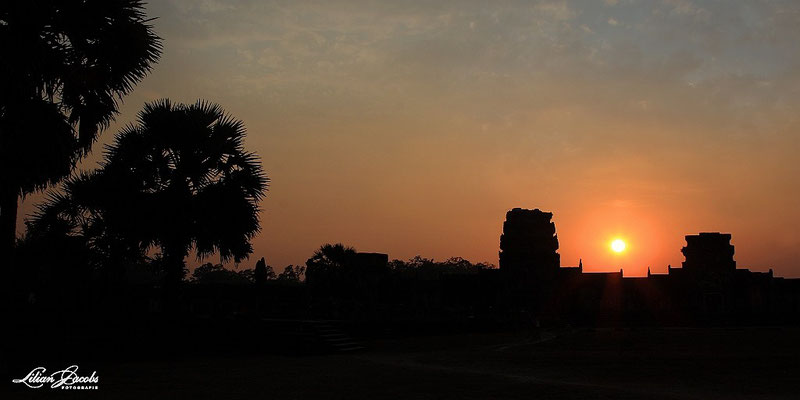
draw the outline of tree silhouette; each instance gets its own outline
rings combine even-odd
[[[296,266],[290,265],[285,267],[284,271],[277,276],[276,280],[280,282],[288,282],[299,283],[302,279],[304,275],[305,271],[305,267],[301,266]]]
[[[203,284],[248,284],[253,282],[253,269],[248,269],[237,271],[226,269],[220,264],[206,263],[196,268],[192,274],[192,282]]]
[[[242,122],[225,114],[219,105],[201,101],[191,105],[173,104],[167,99],[147,104],[139,115],[137,123],[126,127],[116,136],[113,144],[107,147],[101,169],[91,174],[81,174],[65,182],[65,191],[51,196],[30,225],[61,226],[64,222],[88,237],[90,243],[105,252],[112,261],[136,252],[143,253],[154,246],[160,249],[168,287],[177,286],[184,274],[184,259],[193,248],[200,259],[218,252],[223,262],[233,259],[238,263],[253,251],[249,240],[260,230],[257,204],[267,189],[268,179],[263,172],[256,154],[243,150],[245,130]]]
[[[324,244],[306,261],[306,280],[311,285],[324,287],[327,289],[338,284],[341,277],[346,274],[348,267],[352,266],[356,251],[354,248],[339,243],[335,244]]]
[[[254,271],[254,282],[259,285],[265,284],[268,280],[272,280],[276,279],[276,275],[272,267],[267,265],[264,256],[256,264]]]
[[[46,201],[38,205],[33,217],[26,221],[27,231],[22,244],[25,245],[36,238],[45,237],[52,241],[59,236],[71,237],[73,242],[80,241],[88,252],[88,267],[100,271],[105,278],[106,285],[118,281],[122,278],[122,266],[127,263],[142,264],[146,259],[146,249],[135,236],[115,225],[114,206],[124,194],[107,184],[112,181],[101,170],[90,172],[81,172],[64,181],[60,191],[50,191]],[[161,257],[157,257],[153,266],[158,266],[164,263]]]
[[[75,1],[47,0],[39,1],[7,0],[0,3],[0,54],[4,55],[0,68],[0,183],[0,253],[6,262],[10,262],[14,246],[18,197],[57,182],[68,175],[79,159],[89,152],[99,132],[108,125],[116,113],[118,99],[127,94],[147,73],[160,56],[161,44],[143,11],[143,3],[139,0],[93,0]]]

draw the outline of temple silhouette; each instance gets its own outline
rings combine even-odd
[[[460,329],[469,326],[480,329],[532,323],[552,326],[568,324],[580,326],[614,325],[688,326],[705,324],[788,325],[800,323],[800,279],[786,279],[774,276],[772,270],[765,273],[736,268],[730,234],[709,232],[686,236],[686,246],[682,249],[685,259],[681,268],[669,268],[666,274],[648,273],[646,277],[624,277],[622,270],[611,272],[585,272],[581,262],[577,267],[560,266],[559,244],[552,212],[516,208],[507,212],[500,239],[499,268],[477,267],[460,258],[454,260],[470,265],[466,268],[421,258],[407,262],[391,259],[384,253],[352,252],[329,264],[315,267],[310,258],[305,282],[284,282],[279,279],[247,287],[228,287],[217,285],[188,285],[186,295],[188,314],[206,317],[213,315],[231,315],[234,309],[240,315],[258,315],[271,318],[304,318],[363,322],[367,326],[386,324],[396,327]],[[218,309],[227,304],[227,311]]]
[[[648,270],[647,277],[623,277],[623,272],[585,273],[581,265],[574,267],[561,267],[558,240],[551,212],[516,208],[507,212],[500,241],[499,273],[508,290],[510,304],[547,319],[574,319],[585,322],[618,322],[633,321],[663,323],[690,323],[700,321],[735,321],[757,323],[796,321],[800,311],[800,279],[786,279],[774,276],[771,269],[765,273],[736,268],[730,234],[707,232],[686,236],[686,246],[682,249],[685,259],[681,268],[668,268],[667,274],[653,274]]]

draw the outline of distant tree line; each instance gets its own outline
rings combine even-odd
[[[224,268],[223,264],[206,263],[196,267],[186,282],[195,283],[254,283],[270,281],[305,283],[308,278],[312,284],[343,288],[356,284],[367,275],[382,274],[400,279],[434,279],[442,275],[465,274],[476,274],[482,271],[496,268],[493,264],[483,262],[475,263],[460,257],[453,257],[442,261],[416,256],[408,260],[394,259],[387,263],[385,270],[366,270],[355,261],[357,252],[355,248],[338,243],[322,245],[306,262],[306,266],[296,265],[287,265],[278,275],[272,266],[266,265],[263,257],[257,262],[255,268],[239,269]]]
[[[281,273],[275,274],[273,267],[265,264],[261,265],[263,258],[257,264],[255,268],[251,268],[238,270],[227,269],[221,264],[206,263],[197,267],[187,281],[188,283],[199,284],[260,284],[270,282],[298,284],[304,281],[305,267],[292,265],[286,266]]]
[[[408,277],[418,277],[423,276],[432,277],[443,274],[476,274],[483,270],[494,269],[495,265],[485,262],[473,263],[461,257],[452,257],[444,261],[436,261],[432,259],[424,258],[418,255],[406,261],[396,259],[389,262],[389,269],[396,275]]]

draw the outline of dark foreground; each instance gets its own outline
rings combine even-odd
[[[172,361],[97,363],[80,368],[96,369],[100,378],[99,390],[71,392],[13,386],[10,398],[41,398],[57,395],[61,398],[83,398],[90,397],[139,399],[172,398],[214,399],[256,398],[271,399],[505,399],[517,398],[694,399],[800,398],[800,328],[699,328],[579,329],[520,334],[471,334],[397,338],[366,341],[367,350],[348,354],[297,356],[184,357]]]

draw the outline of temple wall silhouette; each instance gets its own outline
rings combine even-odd
[[[562,267],[558,265],[558,242],[551,212],[515,208],[507,213],[500,241],[500,267],[512,307],[523,308],[542,318],[574,320],[578,322],[619,322],[682,323],[735,321],[752,323],[767,322],[796,322],[800,313],[800,279],[774,278],[772,270],[765,273],[736,268],[730,234],[707,232],[686,236],[686,246],[682,249],[685,259],[681,268],[668,268],[668,274],[651,274],[648,268],[648,277],[624,278],[622,272],[598,273],[584,273],[581,267]]]
[[[468,272],[419,267],[402,271],[390,266],[388,254],[356,252],[340,270],[305,282],[285,283],[273,281],[266,285],[223,287],[192,286],[187,292],[191,313],[200,315],[255,314],[270,318],[318,318],[365,322],[366,326],[378,322],[403,326],[496,326],[508,323],[607,325],[795,324],[800,323],[800,279],[786,279],[773,276],[773,272],[756,272],[737,268],[730,234],[709,232],[686,236],[686,246],[682,249],[685,259],[681,268],[668,267],[667,273],[654,274],[649,271],[646,277],[624,277],[622,270],[613,272],[584,272],[582,263],[575,267],[560,266],[559,243],[552,212],[516,208],[507,212],[500,238],[499,268],[485,268]]]

